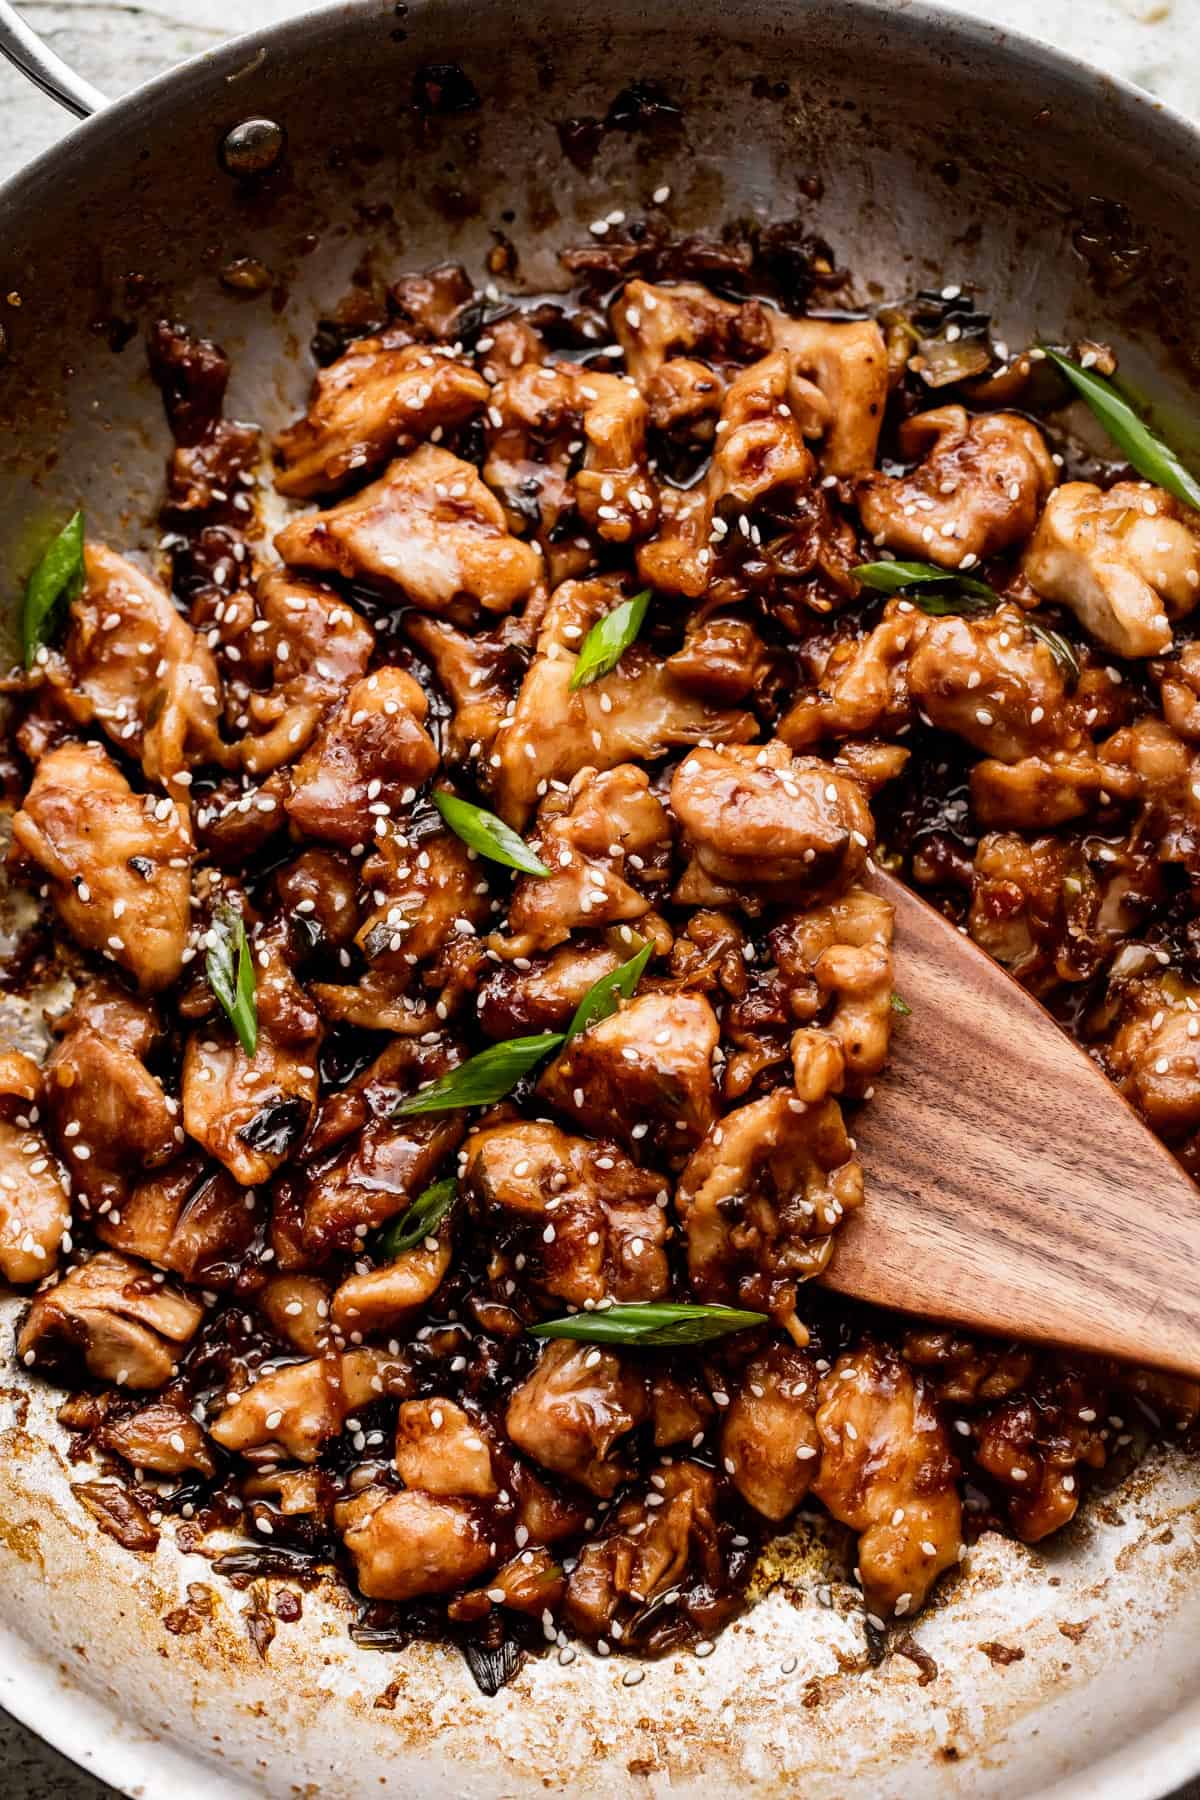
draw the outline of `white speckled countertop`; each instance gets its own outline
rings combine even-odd
[[[208,47],[236,31],[264,26],[305,9],[301,0],[160,0],[153,8],[111,0],[26,0],[23,10],[29,24],[52,44],[56,51],[108,94],[117,95],[182,58]],[[983,0],[958,0],[959,10],[976,11],[1039,37],[1143,86],[1182,111],[1200,114],[1200,59],[1195,55],[1200,24],[1200,0]],[[112,1790],[82,1773],[0,1712],[0,1793],[4,1800],[116,1800]],[[0,60],[0,180],[50,144],[69,126],[68,117]],[[1172,1800],[1200,1800],[1199,1782]]]

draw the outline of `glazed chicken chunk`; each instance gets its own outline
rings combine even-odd
[[[506,1429],[510,1440],[542,1466],[604,1498],[610,1498],[628,1474],[620,1459],[621,1440],[648,1416],[649,1401],[644,1380],[634,1367],[612,1352],[569,1342],[552,1342],[544,1348],[530,1377],[515,1390],[507,1408]]]
[[[136,795],[120,770],[97,744],[69,741],[41,758],[12,829],[13,853],[45,872],[56,911],[79,945],[127,970],[144,992],[159,991],[178,979],[189,932],[190,869],[194,851],[186,810],[170,799]]]
[[[1191,613],[1200,598],[1200,536],[1191,513],[1162,490],[1145,483],[1120,482],[1105,492],[1089,483],[1073,482],[1061,487],[1047,502],[1024,558],[1025,575],[1040,597],[1066,605],[1102,646],[1123,657],[1155,656],[1170,647],[1172,622]]]
[[[54,1269],[71,1215],[68,1178],[54,1158],[37,1123],[42,1097],[42,1075],[33,1060],[19,1051],[0,1051],[0,1272],[6,1282],[18,1286],[41,1280]]]
[[[175,1372],[179,1356],[200,1325],[204,1313],[199,1305],[154,1277],[145,1266],[123,1256],[104,1250],[38,1294],[18,1335],[17,1352],[25,1364],[55,1367],[75,1359],[95,1378],[137,1390],[162,1388]]]
[[[957,1561],[961,1543],[961,1508],[955,1481],[957,1470],[944,1427],[921,1381],[892,1351],[870,1345],[840,1359],[821,1382],[816,1421],[822,1455],[812,1489],[836,1518],[860,1533],[858,1559],[867,1608],[881,1620],[918,1610],[937,1575]]]

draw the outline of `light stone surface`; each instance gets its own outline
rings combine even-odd
[[[114,97],[183,58],[209,47],[239,29],[253,31],[306,9],[292,0],[159,0],[154,9],[102,0],[33,0],[22,8],[28,23],[102,91]],[[1108,71],[1139,83],[1182,112],[1200,114],[1200,58],[1195,54],[1200,25],[1200,0],[985,0],[959,0],[959,10],[979,13],[1050,42]],[[0,1712],[0,1794],[7,1800],[116,1800],[112,1790],[80,1771]],[[0,181],[54,142],[69,126],[68,117],[0,60]],[[1172,1800],[1200,1800],[1199,1782]]]

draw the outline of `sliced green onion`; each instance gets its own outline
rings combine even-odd
[[[28,579],[24,599],[22,619],[22,638],[26,670],[33,669],[38,651],[52,636],[59,620],[63,605],[73,599],[82,586],[84,575],[84,521],[82,512],[77,510],[47,548]]]
[[[949,570],[927,563],[911,561],[881,561],[856,566],[851,572],[860,583],[877,591],[893,594],[915,587],[954,584],[964,593],[975,598],[997,601],[998,596],[989,585],[958,570]]]
[[[1111,381],[1054,350],[1043,347],[1044,355],[1080,395],[1129,463],[1144,478],[1162,487],[1185,505],[1200,510],[1200,484],[1174,451],[1146,425],[1130,403]]]
[[[594,625],[583,640],[570,683],[570,691],[574,692],[612,671],[626,651],[639,635],[650,599],[650,590],[646,589],[616,607]]]
[[[433,794],[434,803],[446,825],[465,843],[481,855],[500,864],[532,875],[547,877],[551,872],[516,832],[490,811],[443,790]]]
[[[697,1344],[767,1323],[766,1314],[717,1305],[648,1302],[617,1305],[544,1322],[530,1328],[535,1337],[651,1347],[664,1347]]]
[[[653,952],[654,945],[648,942],[628,961],[596,981],[580,1001],[566,1033],[567,1041],[610,1016],[617,1010],[619,999],[632,997]]]
[[[393,1259],[419,1246],[434,1233],[454,1202],[457,1190],[455,1177],[446,1177],[428,1186],[405,1211],[385,1227],[380,1236],[379,1247],[383,1254]]]
[[[560,1032],[521,1037],[496,1044],[464,1062],[400,1102],[393,1111],[394,1118],[493,1104],[506,1096],[529,1071],[565,1042],[565,1034]]]
[[[212,919],[206,958],[206,972],[209,985],[228,1017],[247,1056],[254,1057],[257,1043],[256,975],[242,917],[231,908],[225,908]]]

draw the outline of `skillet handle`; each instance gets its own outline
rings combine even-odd
[[[107,97],[74,71],[46,45],[23,21],[8,0],[0,0],[0,51],[38,87],[78,118],[86,118],[108,105]]]

